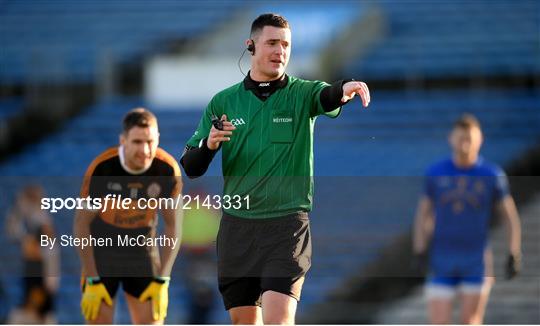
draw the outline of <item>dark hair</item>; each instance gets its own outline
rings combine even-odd
[[[143,128],[153,126],[157,126],[157,119],[154,114],[146,109],[142,108],[136,108],[131,110],[124,116],[123,123],[123,131],[126,135],[132,127],[141,127]]]
[[[468,130],[474,128],[472,127],[476,127],[481,130],[481,128],[480,124],[478,120],[474,115],[467,113],[462,115],[459,119],[454,122],[453,128],[459,128]]]
[[[251,28],[250,35],[252,36],[261,30],[266,26],[271,26],[281,28],[290,28],[288,21],[282,16],[274,13],[266,13],[257,17],[253,22]]]

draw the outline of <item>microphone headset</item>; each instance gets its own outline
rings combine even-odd
[[[253,39],[250,39],[250,43],[248,45],[246,49],[244,49],[241,55],[238,60],[238,62],[237,64],[240,71],[244,76],[246,76],[241,67],[241,61],[246,51],[249,51],[252,56],[255,54],[255,44]]]

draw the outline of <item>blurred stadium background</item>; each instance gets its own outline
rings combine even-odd
[[[534,0],[452,1],[236,1],[0,0],[0,215],[4,216],[18,189],[26,182],[42,182],[49,196],[76,196],[85,168],[99,152],[117,143],[122,115],[134,106],[144,106],[156,112],[160,123],[161,146],[179,159],[185,143],[196,127],[204,106],[217,91],[244,78],[237,66],[252,20],[260,13],[270,11],[284,14],[292,24],[293,48],[288,74],[329,81],[351,77],[369,83],[373,100],[368,111],[357,101],[347,106],[339,120],[318,119],[315,148],[316,194],[312,223],[314,242],[313,266],[298,313],[300,323],[426,323],[419,278],[406,277],[409,232],[424,169],[434,160],[449,153],[445,138],[453,120],[466,111],[478,116],[487,135],[482,154],[506,168],[522,214],[525,264],[524,274],[513,282],[498,281],[487,309],[487,323],[540,324],[540,204],[538,175],[540,167],[540,3]],[[6,238],[4,223],[0,223],[0,280],[5,291],[0,296],[0,319],[20,302],[20,248]],[[62,248],[62,280],[56,304],[59,323],[82,323],[79,307],[79,263],[74,249]],[[176,264],[171,287],[168,323],[187,323],[187,285],[180,276],[184,267],[181,253]],[[73,216],[67,211],[53,216],[57,233],[70,234]],[[500,229],[495,226],[494,238],[497,267],[506,253]],[[229,323],[218,297],[210,320],[215,323]],[[211,193],[219,193],[218,178],[203,180]],[[125,305],[121,303],[116,322],[130,322]],[[208,175],[219,176],[221,165],[214,162]],[[240,62],[244,73],[249,69],[249,55]],[[185,181],[187,189],[195,188],[190,181]]]

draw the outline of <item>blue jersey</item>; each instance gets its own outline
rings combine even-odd
[[[434,274],[449,276],[459,274],[482,275],[484,270],[483,257],[485,248],[487,244],[490,219],[493,215],[495,204],[506,196],[509,192],[507,179],[501,168],[480,158],[473,166],[464,169],[456,166],[451,159],[446,159],[431,166],[426,173],[425,195],[433,202],[435,215],[435,227],[431,247],[431,267]]]

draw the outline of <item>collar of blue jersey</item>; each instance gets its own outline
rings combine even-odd
[[[246,77],[245,77],[243,82],[246,90],[251,90],[257,93],[266,93],[271,94],[277,90],[286,86],[288,82],[288,75],[284,74],[281,78],[271,81],[267,82],[259,82],[254,80],[250,77],[250,73],[249,71]]]
[[[461,167],[457,165],[452,156],[451,158],[450,156],[449,160],[454,168],[458,170],[462,170],[464,171],[473,169],[484,164],[484,158],[479,154],[476,161],[470,166],[466,167]]]

